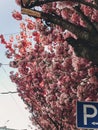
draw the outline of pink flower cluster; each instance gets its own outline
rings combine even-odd
[[[91,63],[91,62],[87,60],[76,56],[73,48],[67,43],[66,38],[71,37],[69,36],[76,38],[75,35],[70,32],[63,30],[59,26],[50,24],[50,27],[41,20],[37,19],[35,23],[30,19],[25,19],[25,21],[20,24],[21,31],[19,35],[16,36],[17,44],[13,44],[14,40],[12,36],[8,42],[5,41],[3,35],[0,36],[1,42],[5,44],[7,51],[6,55],[10,58],[13,57],[14,60],[10,62],[10,67],[17,68],[17,72],[11,72],[10,77],[13,82],[17,84],[17,89],[22,99],[27,105],[29,110],[32,114],[31,120],[40,130],[44,129],[45,130],[80,130],[76,126],[76,101],[98,101],[98,79],[97,75],[98,71],[98,68]],[[43,11],[52,12],[53,11],[59,15],[75,24],[82,26],[87,26],[73,8],[77,3],[68,2],[64,2],[55,2],[47,4],[42,6]],[[92,19],[92,21],[97,21],[98,14],[96,10],[91,9],[87,6],[81,5],[81,9],[83,10],[86,15]],[[12,16],[18,20],[22,20],[22,16],[18,12],[14,12]]]

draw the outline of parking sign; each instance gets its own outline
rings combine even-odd
[[[98,103],[96,102],[79,102],[78,100],[77,105],[77,127],[80,128],[98,128]]]

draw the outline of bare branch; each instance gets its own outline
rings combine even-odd
[[[41,18],[42,16],[41,17],[41,12],[38,11],[25,8],[21,8],[21,13],[24,14],[31,16],[35,18]]]

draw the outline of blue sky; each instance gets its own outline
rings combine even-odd
[[[29,114],[25,108],[26,107],[23,102],[17,94],[13,94],[5,95],[0,94],[0,127],[5,125],[10,128],[24,129],[31,130],[31,128],[27,125],[31,125],[31,122],[29,120]],[[12,12],[15,8],[15,10],[20,10],[20,8],[16,5],[14,0],[0,0],[0,34],[4,34],[5,37],[8,38],[10,34],[16,33],[19,32],[19,24],[16,20],[12,18]],[[16,91],[16,85],[10,81],[9,75],[9,71],[12,69],[7,65],[3,65],[5,66],[0,67],[0,93],[10,91]],[[0,45],[0,63],[7,64],[9,62],[5,55],[5,49],[3,45]],[[33,130],[35,129],[33,128],[32,128]]]

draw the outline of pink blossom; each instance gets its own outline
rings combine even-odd
[[[18,11],[14,11],[12,14],[13,18],[15,18],[17,20],[22,20],[22,16]]]

